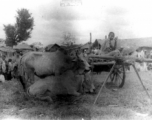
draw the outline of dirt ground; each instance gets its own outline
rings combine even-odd
[[[67,120],[68,119],[78,119],[82,120],[87,119],[93,120],[97,119],[108,120],[152,120],[152,105],[149,99],[139,81],[135,73],[133,72],[126,72],[126,81],[124,87],[120,89],[110,89],[104,88],[99,97],[95,106],[93,103],[97,94],[86,94],[79,97],[67,96],[62,96],[54,98],[55,102],[52,104],[46,101],[41,101],[26,97],[23,93],[18,82],[16,80],[8,81],[4,83],[0,83],[0,119],[5,120],[20,120],[29,119],[34,120],[63,119]],[[147,72],[140,72],[140,75],[146,88],[152,97],[152,71]],[[106,77],[107,73],[103,73],[99,75],[95,75],[91,78],[95,81],[95,87],[96,85],[98,94],[99,89],[103,82]]]

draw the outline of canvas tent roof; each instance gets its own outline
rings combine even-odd
[[[130,54],[136,51],[136,48],[130,47],[125,47],[124,49],[123,47],[122,53],[125,54]]]
[[[39,42],[34,42],[36,43],[31,44],[31,46],[38,48],[43,48],[43,44]]]
[[[5,52],[12,52],[12,53],[16,51],[12,48],[10,47],[5,46],[7,47],[0,47],[0,51]]]
[[[32,49],[28,44],[22,43],[23,44],[18,44],[18,45],[13,47],[14,49],[19,50],[32,50]]]
[[[141,49],[148,50],[152,50],[152,46],[141,46],[136,49],[138,50],[143,50]]]

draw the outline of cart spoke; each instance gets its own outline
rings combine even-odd
[[[117,74],[116,77],[115,82],[117,87],[119,87],[122,81],[122,80],[119,74]]]
[[[122,76],[121,78],[120,74],[117,74],[117,75],[122,81]]]
[[[111,77],[111,82],[113,82],[116,74],[114,72]]]

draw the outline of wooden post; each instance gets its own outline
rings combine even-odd
[[[107,36],[105,36],[105,41],[107,38]]]
[[[90,32],[90,43],[92,43],[92,34]]]
[[[91,53],[91,49],[92,39],[92,34],[90,32],[90,42],[89,46],[90,44],[89,49],[89,53]]]

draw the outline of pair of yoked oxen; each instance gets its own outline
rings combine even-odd
[[[12,73],[12,77],[13,77],[19,80],[23,88],[28,95],[33,96],[40,99],[49,99],[51,102],[52,100],[51,96],[56,95],[64,94],[78,96],[83,93],[90,92],[94,92],[95,88],[91,79],[90,74],[90,66],[81,51],[76,51],[74,57],[71,57],[63,52],[59,50],[58,50],[54,52],[30,52],[26,53],[17,60],[13,66]],[[45,92],[49,93],[49,95],[47,94],[46,96]]]

